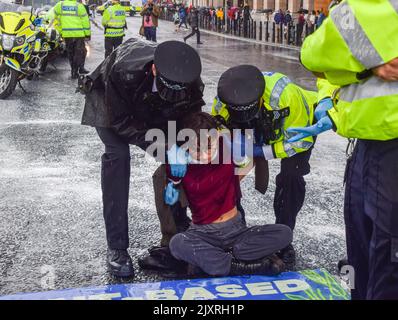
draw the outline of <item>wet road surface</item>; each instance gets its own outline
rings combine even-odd
[[[82,95],[75,93],[76,82],[71,80],[69,68],[65,60],[55,62],[56,69],[50,66],[45,74],[37,81],[23,81],[26,94],[19,87],[8,100],[0,101],[0,295],[15,293],[97,285],[122,282],[111,278],[106,272],[105,265],[106,246],[100,187],[100,158],[104,148],[93,128],[80,125],[84,101]],[[311,158],[312,173],[306,177],[308,191],[304,207],[298,218],[294,242],[298,257],[297,269],[324,267],[334,273],[337,260],[344,256],[345,247],[342,211],[343,195],[343,176],[345,161],[345,141],[331,132],[319,137]],[[214,36],[202,33],[203,45],[197,46],[194,37],[187,41],[198,49],[203,61],[203,79],[206,85],[205,97],[209,111],[220,74],[230,66],[245,63],[254,64],[264,71],[278,71],[284,73],[297,83],[307,88],[315,89],[315,79],[298,64],[297,52],[268,47]],[[132,165],[129,213],[130,229],[130,252],[136,267],[136,281],[151,281],[162,278],[156,274],[139,271],[136,261],[138,257],[144,255],[148,247],[158,244],[160,237],[159,227],[154,205],[151,175],[158,165],[154,160],[146,161],[143,152],[135,147],[131,147]],[[273,201],[274,179],[279,169],[279,161],[272,161],[271,166],[271,178],[269,190],[264,197],[253,189],[254,179],[252,174],[245,178],[242,187],[244,198],[243,203],[249,225],[274,222],[272,205]],[[86,67],[92,70],[102,60],[104,52],[102,32],[94,27]],[[174,33],[172,24],[161,20],[158,35],[159,42],[170,39],[181,39],[186,32]],[[128,18],[128,37],[137,36],[141,18]]]

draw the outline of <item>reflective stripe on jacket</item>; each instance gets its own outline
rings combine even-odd
[[[66,0],[58,2],[55,6],[54,9],[55,18],[57,18],[59,23],[59,27],[63,38],[75,38],[86,37],[91,35],[90,21],[85,8],[82,4],[74,0]]]
[[[124,8],[120,4],[116,4],[107,8],[104,12],[102,19],[102,24],[105,28],[105,37],[123,37],[125,34],[124,30],[126,26],[126,17]]]

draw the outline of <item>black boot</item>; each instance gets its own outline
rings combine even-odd
[[[346,257],[340,260],[339,261],[337,266],[339,274],[341,274],[342,273],[342,269],[344,266],[348,266],[349,265],[348,258]]]
[[[294,247],[290,244],[290,245],[283,249],[277,254],[279,258],[283,261],[285,265],[287,270],[294,270],[294,269],[296,262],[296,255]]]
[[[237,260],[233,260],[231,263],[230,275],[254,275],[252,274],[273,276],[285,271],[285,266],[282,260],[275,255],[270,256],[266,257],[257,261],[250,262],[246,262]]]
[[[79,74],[87,74],[91,72],[87,70],[83,67],[85,66],[83,66],[79,68]]]
[[[148,249],[149,255],[145,256],[142,258],[138,259],[138,264],[141,269],[149,270],[164,271],[173,271],[177,273],[186,273],[187,268],[187,264],[174,258],[171,253],[168,246],[166,247],[153,247]]]
[[[134,271],[131,258],[126,250],[118,249],[112,249],[108,248],[107,255],[107,267],[109,272],[113,275],[119,277],[134,277]]]

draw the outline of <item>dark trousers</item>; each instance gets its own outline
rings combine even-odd
[[[230,272],[231,262],[233,258],[243,261],[252,261],[257,260],[275,253],[289,245],[292,240],[292,231],[287,226],[281,225],[270,225],[256,226],[248,228],[243,222],[239,214],[235,217],[225,222],[202,225],[192,225],[187,231],[177,234],[172,238],[169,246],[172,254],[176,259],[184,261],[201,269],[209,275],[218,276],[227,276]]]
[[[310,166],[309,161],[311,156],[312,148],[309,150],[281,160],[281,168],[280,172],[276,177],[276,186],[274,198],[274,210],[276,218],[276,223],[288,225],[293,231],[296,223],[296,218],[303,205],[306,191],[304,176],[310,172]]]
[[[101,181],[103,204],[103,214],[105,222],[106,233],[108,246],[113,249],[127,249],[129,245],[128,230],[128,205],[129,193],[130,171],[130,150],[129,145],[122,140],[113,130],[106,128],[97,128],[96,129],[99,136],[105,146],[105,152],[102,156]]]
[[[245,38],[249,36],[249,19],[243,19],[243,35]]]
[[[144,29],[144,33],[146,40],[150,41],[157,42],[156,35],[156,27],[145,27]]]
[[[65,38],[65,41],[68,58],[72,71],[77,71],[81,68],[84,67],[86,55],[87,53],[85,46],[85,38]]]
[[[118,46],[122,44],[123,40],[123,37],[105,37],[105,58],[107,58]]]
[[[185,37],[184,36],[184,41],[185,41],[196,34],[197,39],[197,43],[200,43],[200,32],[199,27],[192,27],[192,32],[188,35]]]
[[[186,21],[186,18],[182,18],[179,25],[179,28],[181,28],[182,24],[185,24],[185,27],[188,28]]]
[[[351,292],[353,300],[374,299],[398,299],[398,139],[389,141],[358,141],[351,159],[347,164],[344,212],[346,228],[348,262],[355,270],[355,287]]]

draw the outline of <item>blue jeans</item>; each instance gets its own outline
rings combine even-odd
[[[145,27],[144,29],[144,33],[146,40],[150,41],[157,42],[156,39],[156,27]]]

